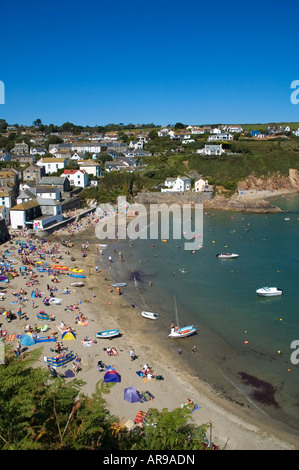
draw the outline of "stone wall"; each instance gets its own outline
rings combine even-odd
[[[146,205],[147,204],[174,204],[172,203],[181,204],[202,204],[206,201],[211,201],[215,195],[212,191],[198,192],[190,192],[192,191],[183,193],[179,192],[148,192],[138,193],[135,200],[137,203]]]

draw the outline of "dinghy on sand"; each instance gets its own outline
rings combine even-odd
[[[155,313],[147,311],[142,311],[141,314],[144,318],[155,320],[157,320],[159,316],[157,313]]]
[[[105,330],[97,333],[96,336],[98,338],[111,338],[119,335],[119,330],[117,329],[112,329],[110,330]]]

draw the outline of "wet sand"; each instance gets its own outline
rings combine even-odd
[[[30,319],[26,322],[33,326],[37,322],[36,313],[41,309],[56,317],[56,321],[51,323],[50,327],[57,332],[57,340],[61,341],[60,321],[76,329],[76,339],[72,341],[64,341],[64,345],[75,352],[81,358],[82,370],[76,375],[86,383],[82,391],[91,396],[95,389],[96,383],[103,378],[104,372],[97,372],[97,364],[100,359],[107,365],[113,365],[121,376],[121,382],[113,385],[109,394],[105,397],[109,411],[129,426],[139,410],[146,411],[150,408],[174,410],[190,398],[201,407],[192,414],[191,418],[195,424],[212,423],[212,441],[221,447],[231,450],[259,450],[298,449],[298,440],[296,434],[279,423],[275,422],[261,412],[232,387],[230,396],[223,396],[221,389],[216,390],[182,367],[179,355],[174,356],[166,339],[162,345],[155,338],[155,322],[141,317],[139,309],[126,301],[123,295],[119,295],[116,288],[109,289],[113,282],[109,270],[104,270],[102,266],[96,271],[99,241],[95,235],[95,216],[83,219],[80,223],[81,227],[69,227],[50,235],[47,239],[52,246],[56,244],[63,258],[57,261],[59,265],[64,264],[68,267],[82,269],[86,278],[80,279],[70,278],[67,273],[61,272],[60,279],[55,296],[62,299],[62,305],[43,306],[42,298],[36,299],[36,306],[32,308],[30,295],[31,289],[26,285],[27,279],[19,276],[10,282],[7,296],[1,306],[16,312],[18,304],[10,305],[15,299],[11,292],[24,287],[27,291],[28,300],[22,309]],[[146,403],[129,403],[123,399],[124,389],[133,385],[140,393],[148,391],[156,398]],[[152,367],[153,371],[163,376],[164,380],[144,380],[136,374],[145,363]],[[22,334],[26,321],[16,319],[10,323],[1,325],[11,333]],[[43,356],[53,357],[53,343],[40,343],[29,348],[42,347],[42,353],[39,365],[46,367]],[[96,339],[96,332],[118,327],[121,335],[112,339]],[[79,303],[79,309],[87,317],[88,325],[78,325],[75,320],[78,309],[65,311],[65,307]],[[48,275],[38,273],[38,290],[47,293]],[[16,270],[21,264],[20,257],[16,255],[17,245],[7,243],[1,246],[15,253],[11,256],[17,261]],[[115,347],[119,355],[109,357],[105,349]],[[74,243],[74,247],[68,248],[60,244],[61,240],[69,240]],[[70,283],[76,281],[84,281],[84,287],[70,287]],[[89,245],[86,251],[86,257],[82,257],[82,245],[88,241]],[[137,357],[134,361],[130,360],[130,348],[133,348]],[[66,286],[73,290],[70,294],[62,294]],[[72,367],[72,363],[64,369],[60,369],[59,374]],[[94,342],[82,342],[87,337],[91,338]],[[203,360],[205,351],[200,351]],[[36,261],[39,256],[32,256]]]

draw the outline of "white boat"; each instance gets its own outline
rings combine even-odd
[[[51,303],[58,305],[60,305],[62,301],[62,299],[56,298],[52,297],[54,298],[50,298],[49,301]]]
[[[102,248],[105,248],[109,245],[105,244],[99,244],[98,246]]]
[[[74,282],[69,284],[71,285],[69,286],[78,287],[83,287],[84,285],[84,283],[82,282]]]
[[[267,296],[265,297],[274,296],[278,296],[282,295],[283,291],[283,290],[276,287],[264,287],[256,290],[257,295],[262,296]]]
[[[178,316],[176,303],[176,299],[174,297],[175,305],[175,312],[176,320],[178,327],[176,328],[172,328],[170,333],[169,336],[171,338],[180,338],[190,336],[196,333],[196,327],[193,325],[191,325],[180,328],[178,322]]]
[[[115,287],[124,287],[128,284],[124,283],[113,283],[112,286]]]
[[[147,311],[142,311],[141,314],[144,318],[146,318],[154,320],[158,319],[159,315],[156,313],[151,312]]]
[[[228,253],[218,253],[216,256],[216,257],[224,259],[236,258],[240,256],[239,255],[235,253],[231,253],[227,252]]]

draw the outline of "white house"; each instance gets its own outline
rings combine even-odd
[[[191,134],[197,135],[201,135],[205,133],[205,130],[201,128],[195,127],[191,129]]]
[[[10,213],[11,229],[18,229],[27,227],[28,228],[32,228],[34,218],[41,216],[41,209],[37,200],[36,199],[18,204],[10,209]]]
[[[210,134],[221,134],[221,130],[218,128],[212,128],[210,132]]]
[[[216,145],[210,144],[205,144],[205,147],[202,149],[197,149],[197,153],[205,155],[221,155],[225,152],[223,148],[222,150],[222,144],[214,144]]]
[[[7,207],[7,208],[11,208],[12,204],[12,198],[10,193],[8,192],[10,191],[2,190],[0,188],[0,205],[3,205]]]
[[[88,174],[80,169],[77,169],[73,170],[64,170],[62,176],[66,176],[69,180],[71,185],[77,187],[83,187],[83,188],[89,185],[90,184],[88,176]]]
[[[101,165],[92,160],[87,160],[83,161],[78,161],[78,164],[81,170],[86,173],[88,174],[92,174],[93,176],[100,177],[102,174]]]
[[[167,178],[165,181],[165,186],[168,188],[161,188],[161,192],[166,192],[170,191],[175,192],[179,192],[190,191],[191,189],[191,179],[187,177],[182,177],[178,176],[177,178]]]
[[[42,156],[46,154],[46,150],[42,147],[31,147],[30,150],[30,154],[34,155],[38,155]]]
[[[182,140],[182,144],[186,144],[193,143],[196,141],[193,139],[189,139],[187,140]]]
[[[164,129],[160,129],[158,132],[157,130],[158,137],[163,137],[168,136],[169,132],[169,129],[167,128],[162,128]]]
[[[142,140],[137,140],[139,141],[130,141],[129,147],[135,149],[143,149],[143,147],[144,145]]]
[[[169,134],[171,140],[183,140],[190,139],[191,135],[190,132],[187,132],[183,130],[181,131],[170,131]]]
[[[36,164],[39,166],[44,166],[46,175],[47,174],[56,173],[58,169],[63,169],[66,167],[67,163],[67,159],[63,158],[41,158]]]
[[[61,199],[61,192],[59,188],[54,186],[46,185],[42,186],[38,186],[36,189],[36,197],[39,199],[44,199],[49,200],[60,201]]]
[[[299,128],[295,131],[293,131],[293,133],[295,136],[299,136]]]
[[[209,186],[208,181],[201,178],[200,178],[196,181],[195,182],[194,191],[197,192],[201,192],[208,189]]]
[[[229,133],[221,133],[219,134],[215,134],[211,135],[208,137],[208,141],[228,141],[233,140],[233,136]]]

